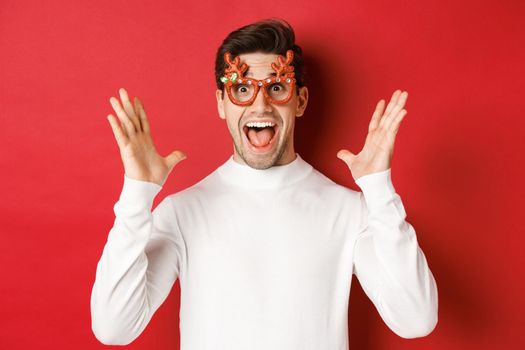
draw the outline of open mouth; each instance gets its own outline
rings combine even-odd
[[[265,152],[271,149],[275,143],[277,136],[279,130],[278,125],[272,122],[248,122],[243,128],[244,133],[246,137],[247,144],[252,151],[256,153]]]

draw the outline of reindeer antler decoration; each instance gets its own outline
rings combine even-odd
[[[237,78],[243,78],[243,75],[249,67],[244,63],[240,66],[240,57],[238,56],[232,61],[230,52],[227,52],[224,54],[224,58],[227,63],[229,67],[225,69],[225,74],[233,73],[228,77],[224,76],[219,79],[225,84],[231,85],[234,81],[235,82]]]
[[[244,74],[248,68],[247,64],[245,63],[240,64],[240,57],[236,56],[232,61],[230,52],[225,52],[224,59],[229,66],[225,70],[226,75],[220,78],[221,82],[230,85],[235,82],[238,78],[240,79],[244,78]],[[272,69],[277,73],[277,78],[294,78],[295,74],[294,70],[294,66],[289,64],[293,61],[294,54],[292,50],[288,50],[286,54],[286,59],[284,59],[279,54],[278,59],[279,64],[272,62],[271,65]]]
[[[294,71],[294,67],[289,65],[293,60],[293,52],[292,50],[288,50],[286,54],[286,60],[283,60],[282,56],[278,56],[279,66],[275,63],[271,63],[271,66],[276,73],[278,78],[283,78],[281,77],[289,78],[293,78],[295,74],[293,71]]]

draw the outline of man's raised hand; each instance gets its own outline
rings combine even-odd
[[[391,99],[386,109],[383,114],[385,103],[383,99],[379,101],[373,114],[369,125],[368,132],[364,147],[359,154],[355,155],[344,148],[337,153],[337,157],[344,161],[349,168],[355,180],[362,176],[389,169],[393,153],[395,137],[398,131],[400,124],[407,112],[404,108],[408,95],[407,91],[396,90],[393,94]]]
[[[122,102],[122,106],[118,99],[112,96],[110,102],[121,124],[118,123],[117,118],[110,113],[107,117],[112,129],[119,148],[126,176],[132,179],[150,182],[163,186],[169,174],[177,163],[186,158],[186,153],[177,150],[165,157],[160,156],[156,150],[151,135],[150,126],[143,106],[140,100],[136,96],[134,99],[134,105],[131,104],[127,91],[122,87],[119,91]]]

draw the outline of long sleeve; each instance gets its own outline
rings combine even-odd
[[[423,252],[419,247],[414,228],[405,220],[406,213],[400,197],[395,191],[391,179],[391,168],[384,171],[371,174],[358,178],[356,182],[362,190],[360,195],[362,212],[362,224],[354,248],[354,272],[365,292],[375,306],[383,320],[393,332],[404,338],[413,338],[426,336],[435,328],[438,318],[438,295],[436,282],[430,270]]]
[[[92,322],[92,330],[99,341],[108,345],[127,345],[137,338],[145,328],[155,312],[166,298],[179,275],[184,246],[169,196],[166,198],[151,212],[153,200],[162,187],[154,183],[131,179],[124,175],[124,183],[120,197],[114,206],[115,219],[96,269],[96,276],[92,291],[90,303]]]

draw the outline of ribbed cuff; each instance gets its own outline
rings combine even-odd
[[[368,205],[371,209],[377,207],[391,199],[396,193],[391,178],[391,168],[380,172],[377,172],[360,177],[355,182],[361,189]]]
[[[123,203],[131,203],[135,204],[140,203],[145,204],[151,210],[155,196],[159,193],[162,188],[162,186],[152,182],[138,180],[132,179],[124,175],[124,181],[119,201]]]

